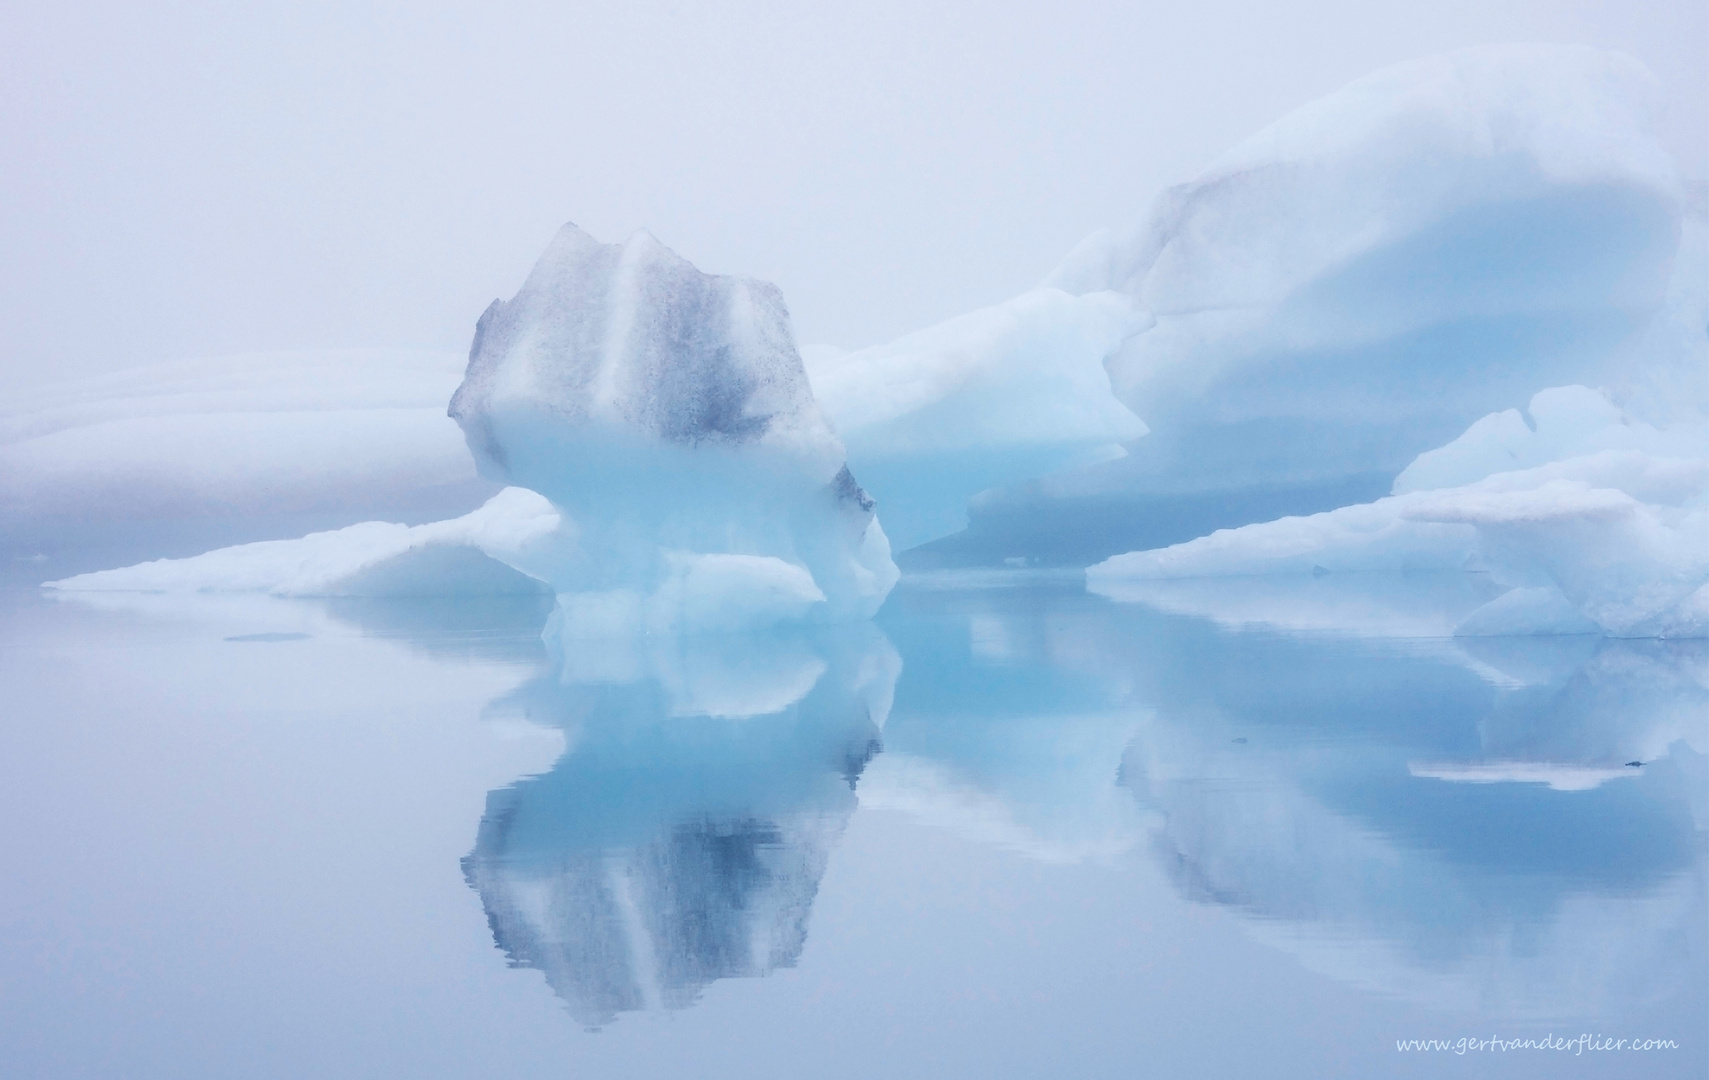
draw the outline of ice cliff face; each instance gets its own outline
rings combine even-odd
[[[843,447],[816,404],[793,340],[781,294],[767,283],[703,273],[643,232],[621,245],[601,245],[572,225],[561,230],[513,300],[493,303],[478,325],[467,373],[450,406],[484,475],[539,492],[568,514],[575,534],[537,571],[594,620],[654,621],[697,608],[696,595],[775,594],[781,614],[869,615],[897,578],[874,506],[847,468]]]
[[[1415,61],[1373,74],[1278,121],[1234,149],[1198,178],[1165,192],[1138,229],[1088,238],[1045,282],[1071,292],[1119,289],[1156,317],[1156,326],[1130,339],[1108,362],[1116,393],[1153,429],[1134,449],[1127,482],[1142,490],[1182,491],[1321,482],[1361,473],[1394,475],[1419,453],[1447,441],[1481,415],[1521,403],[1542,386],[1608,383],[1616,346],[1662,304],[1680,228],[1680,191],[1670,159],[1651,135],[1658,91],[1642,64],[1581,46],[1484,47]]]

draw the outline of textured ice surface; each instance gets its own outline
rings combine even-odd
[[[1116,393],[1153,429],[1106,481],[1152,492],[1253,488],[1397,472],[1422,451],[1447,441],[1481,415],[1518,406],[1540,387],[1570,383],[1610,384],[1620,344],[1662,305],[1679,233],[1680,193],[1670,160],[1651,134],[1658,90],[1640,63],[1580,46],[1483,47],[1415,61],[1376,73],[1285,117],[1237,147],[1196,180],[1169,190],[1136,230],[1090,237],[1046,281],[1072,292],[1121,289],[1157,318],[1155,327],[1131,339],[1108,363]]]
[[[466,374],[450,405],[484,476],[542,493],[574,523],[575,539],[539,570],[563,598],[567,634],[611,624],[640,625],[666,609],[727,624],[799,616],[870,616],[898,576],[871,501],[847,469],[843,447],[818,407],[795,348],[781,294],[768,283],[702,273],[643,232],[620,245],[602,245],[572,225],[561,230],[512,301],[494,303],[479,322]]]
[[[357,521],[384,510],[476,504],[494,489],[477,478],[456,426],[443,415],[443,403],[457,383],[460,360],[454,354],[401,350],[349,350],[241,355],[158,365],[34,391],[0,413],[0,519],[38,529],[148,519],[322,511]]]
[[[1053,288],[1042,288],[885,344],[851,353],[821,348],[804,354],[813,390],[847,447],[850,466],[877,500],[886,531],[898,551],[958,530],[966,524],[965,507],[969,497],[988,488],[1032,479],[1068,467],[1123,455],[1121,444],[1144,435],[1146,426],[1112,395],[1103,362],[1126,339],[1151,323],[1125,296],[1107,291],[1075,297]]]

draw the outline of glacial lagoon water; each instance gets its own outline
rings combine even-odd
[[[0,846],[8,867],[0,901],[0,1071],[11,1077],[1057,1077],[1702,1076],[1709,1072],[1709,965],[1704,837],[1709,826],[1709,646],[1702,642],[1447,638],[1437,609],[1480,602],[1475,580],[1398,581],[1341,592],[1333,577],[1277,586],[1235,581],[1122,602],[1088,595],[1075,575],[941,575],[907,579],[871,626],[746,638],[543,644],[539,602],[319,601],[108,594],[70,600],[14,589],[0,610]],[[1577,1049],[1497,1049],[1460,1040],[1578,1039]],[[1599,1049],[1617,1039],[1670,1040],[1671,1049]],[[1397,1050],[1397,1040],[1443,1039],[1449,1050]]]

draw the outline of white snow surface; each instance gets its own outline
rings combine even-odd
[[[1375,73],[1290,114],[1229,152],[1201,176],[1164,193],[1138,227],[1089,237],[1044,282],[1074,293],[1118,289],[1156,317],[1155,326],[1129,340],[1107,363],[1116,393],[1154,432],[1134,449],[1131,482],[1146,490],[1221,490],[1396,470],[1484,414],[1516,405],[1539,386],[1614,382],[1620,346],[1663,305],[1679,239],[1683,197],[1670,160],[1653,133],[1659,95],[1653,77],[1631,58],[1582,46],[1487,46],[1418,60]]]
[[[347,510],[353,516],[453,489],[482,490],[456,425],[444,415],[444,402],[456,385],[462,358],[449,352],[373,349],[249,354],[160,364],[35,390],[0,413],[0,519],[102,521],[321,510]]]

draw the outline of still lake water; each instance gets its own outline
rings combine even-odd
[[[1709,967],[1704,836],[1709,828],[1709,648],[1703,643],[1450,639],[1440,635],[1467,584],[1437,581],[1283,596],[1241,581],[1118,602],[1086,594],[1076,578],[963,576],[905,581],[873,626],[704,641],[543,644],[537,602],[326,602],[125,596],[62,600],[19,589],[0,608],[0,854],[0,1071],[9,1077],[1272,1077],[1709,1075]],[[1674,1040],[1675,1050],[1398,1052],[1396,1040],[1577,1037]]]

